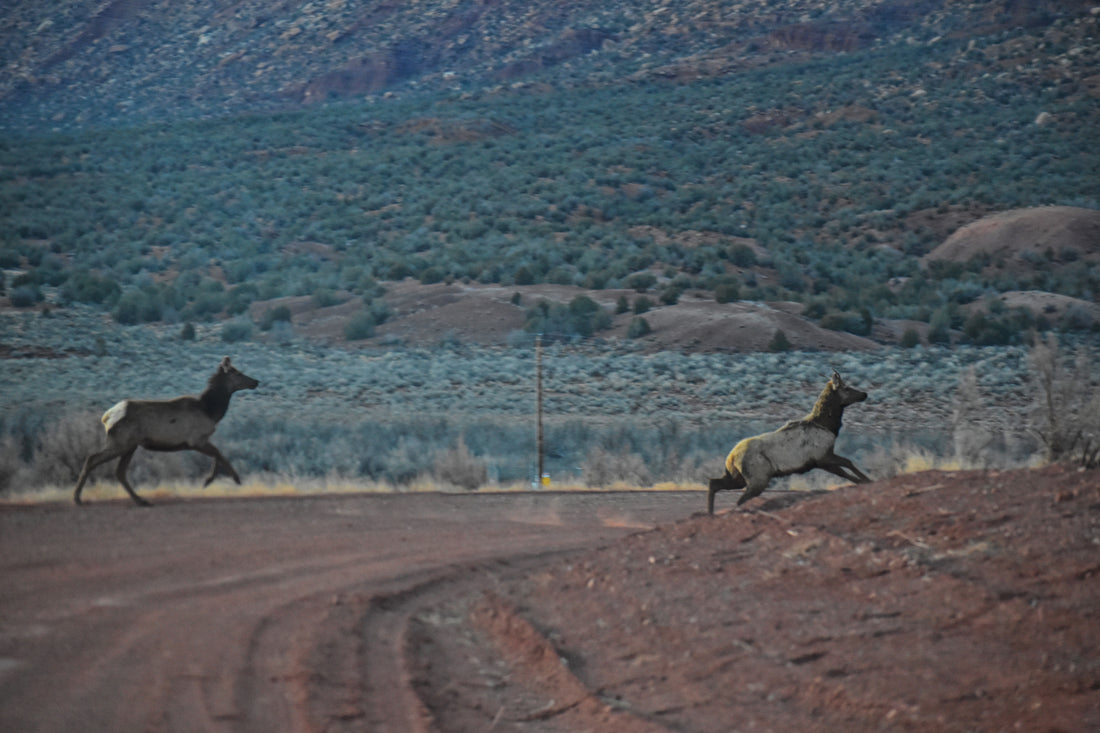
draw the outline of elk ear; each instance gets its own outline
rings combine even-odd
[[[843,381],[839,373],[834,369],[833,374],[831,380],[833,382],[834,386],[839,387],[843,385]]]
[[[230,357],[226,356],[222,360],[219,368],[223,370],[227,370],[231,368],[231,364]]]

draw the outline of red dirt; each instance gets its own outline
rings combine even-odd
[[[77,507],[50,505],[0,508],[0,557],[5,589],[0,608],[0,730],[648,731],[783,730],[1087,731],[1100,729],[1100,473],[1053,467],[1036,471],[925,473],[824,493],[767,493],[747,511],[732,509],[735,496],[719,494],[719,517],[700,515],[705,494],[656,492],[592,494],[386,495],[173,502],[145,511],[117,501]]]

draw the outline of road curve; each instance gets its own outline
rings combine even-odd
[[[437,729],[410,681],[404,650],[409,619],[453,595],[492,588],[497,579],[557,560],[564,553],[601,544],[658,523],[685,518],[701,508],[699,493],[537,493],[499,494],[399,494],[164,502],[149,510],[124,503],[0,507],[0,731],[429,731]]]

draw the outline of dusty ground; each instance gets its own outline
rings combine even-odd
[[[735,730],[1087,731],[1100,729],[1100,474],[1055,467],[1038,471],[917,474],[822,494],[769,493],[746,511],[732,509],[736,495],[720,494],[718,518],[700,516],[704,493],[390,495],[170,502],[145,511],[120,502],[0,508],[0,561],[5,585],[0,607],[0,730],[730,731]]]

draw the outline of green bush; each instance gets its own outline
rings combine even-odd
[[[852,312],[829,312],[821,319],[820,324],[823,328],[836,331],[843,331],[858,335],[865,336],[870,333],[872,323],[869,314]]]
[[[121,288],[113,279],[105,278],[86,271],[81,271],[73,274],[61,288],[61,296],[64,302],[75,302],[100,304],[108,307],[116,303],[121,293]]]
[[[133,289],[123,293],[118,300],[114,313],[114,317],[117,322],[124,325],[132,325],[160,321],[163,315],[163,305],[159,293],[147,290]]]
[[[777,329],[768,344],[768,350],[771,352],[785,352],[790,350],[792,346],[786,335],[782,329]]]
[[[375,321],[373,316],[367,311],[361,311],[352,316],[346,324],[343,331],[345,340],[351,341],[368,339],[373,337],[375,333]]]
[[[37,285],[25,284],[13,288],[9,296],[12,306],[19,308],[25,308],[33,306],[43,300],[43,294],[41,290]]]
[[[253,328],[251,323],[243,320],[235,320],[224,323],[220,332],[221,340],[226,343],[236,343],[246,341],[251,338]]]
[[[627,337],[631,339],[639,338],[651,333],[651,328],[647,320],[643,317],[638,316],[632,319],[628,327],[627,333]]]
[[[259,324],[262,331],[269,331],[274,326],[276,322],[291,322],[292,318],[292,314],[289,308],[285,305],[281,305],[267,309],[262,316]]]
[[[734,283],[723,283],[718,285],[714,288],[715,300],[719,303],[727,303],[737,301],[740,296],[740,291],[738,285]]]
[[[657,281],[656,276],[650,272],[641,272],[630,275],[626,280],[626,286],[633,289],[639,293],[643,293],[647,291],[655,285]]]

